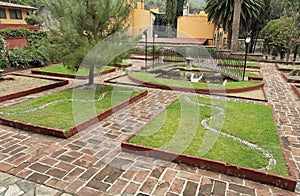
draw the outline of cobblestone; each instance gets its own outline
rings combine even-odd
[[[276,195],[296,195],[296,193],[250,181],[192,167],[121,152],[120,143],[130,135],[140,129],[182,93],[162,90],[149,89],[148,96],[87,129],[68,139],[62,139],[38,134],[0,125],[0,195],[58,195],[68,196],[73,195],[157,195]],[[273,64],[262,64],[261,72],[266,83],[264,89],[268,102],[263,104],[272,106],[278,120],[279,133],[283,140],[284,148],[288,152],[293,171],[299,176],[300,158],[300,148],[299,100],[293,93],[289,84],[285,82]],[[53,89],[33,95],[0,103],[0,107],[17,103],[32,98],[59,91],[84,82],[70,81],[70,85]],[[111,78],[123,74],[122,72],[115,72],[100,78],[96,78],[96,83],[102,83],[107,78]],[[257,101],[250,101],[243,99],[232,99],[230,100],[258,103]],[[145,61],[132,61],[137,67]]]

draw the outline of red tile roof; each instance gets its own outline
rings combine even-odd
[[[17,8],[29,10],[37,10],[37,8],[35,7],[22,5],[16,4],[5,2],[0,1],[0,7],[16,8]]]

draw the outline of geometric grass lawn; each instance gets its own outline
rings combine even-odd
[[[254,86],[261,83],[262,82],[252,81],[232,82],[227,82],[224,87],[224,85],[220,84],[220,85],[203,83],[195,82],[191,82],[180,80],[176,80],[160,78],[155,77],[154,74],[149,73],[145,72],[137,72],[133,71],[129,74],[133,77],[139,80],[156,84],[160,84],[172,86],[186,87],[199,88],[221,89],[226,88],[224,89],[239,88],[253,86]],[[251,75],[251,74],[252,73],[248,74]]]
[[[26,101],[18,104],[0,109],[0,116],[12,120],[16,120],[21,122],[53,128],[56,128],[62,130],[66,133],[73,127],[90,119],[98,114],[103,112],[125,101],[141,92],[130,88],[107,86],[105,86],[95,90],[91,89],[81,89],[79,88],[67,90]]]
[[[198,107],[200,109],[195,109],[195,104],[187,101],[182,97],[169,106],[151,122],[135,135],[129,139],[130,143],[161,149],[171,152],[181,153],[193,156],[201,157],[255,169],[265,168],[269,163],[269,158],[265,157],[262,153],[239,142],[232,139],[207,130],[201,124],[202,120],[210,117],[218,112],[210,107],[212,103],[211,99],[191,96],[188,98],[192,99],[197,103],[206,104]],[[258,146],[264,149],[270,153],[276,161],[276,165],[271,169],[265,171],[285,176],[289,176],[287,165],[280,145],[279,138],[273,117],[271,108],[263,105],[240,102],[227,101],[225,105],[225,116],[222,115],[208,121],[208,125],[215,128],[219,127],[222,132],[235,136]],[[213,100],[215,104],[219,100]]]
[[[81,76],[87,76],[89,73],[89,68],[81,67],[76,71],[77,70],[69,69],[66,65],[60,64],[58,64],[56,65],[44,67],[38,69],[39,71],[50,72],[54,73],[67,74]],[[111,70],[112,70],[116,67],[108,66],[104,66],[97,68],[96,66],[94,72],[96,73]]]

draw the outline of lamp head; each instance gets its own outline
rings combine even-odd
[[[247,44],[250,43],[251,39],[250,36],[246,36],[248,37],[245,39],[245,41]]]

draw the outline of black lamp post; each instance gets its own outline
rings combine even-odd
[[[152,54],[153,60],[152,58],[153,64],[152,68],[153,67],[154,70],[154,60],[155,56],[154,54],[155,50],[154,52],[155,46],[154,47],[155,42],[155,38],[159,37],[158,36],[158,34],[155,34],[153,30],[153,47]]]
[[[145,69],[147,69],[147,30],[149,29],[144,29],[143,34],[143,38],[145,38]]]
[[[244,81],[246,68],[247,58],[248,50],[248,46],[251,40],[250,35],[249,33],[247,37],[245,40],[245,59],[244,63],[243,76],[242,81]]]

